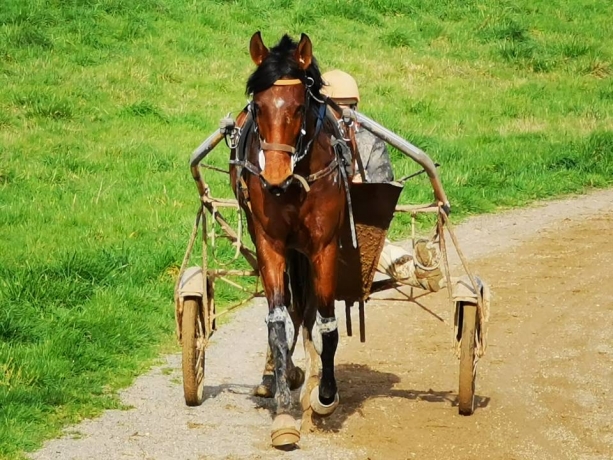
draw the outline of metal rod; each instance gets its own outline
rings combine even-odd
[[[213,332],[217,330],[217,324],[215,318],[216,313],[215,294],[215,279],[211,277],[211,281],[209,286],[207,286],[208,292],[207,290],[208,299],[209,313],[211,320],[211,332],[207,335],[210,337]]]
[[[258,269],[257,259],[254,253],[240,243],[238,235],[216,209],[214,204],[210,199],[208,187],[203,180],[199,168],[199,164],[220,142],[224,137],[220,130],[216,130],[193,152],[190,158],[190,167],[191,173],[196,183],[202,202],[232,241],[240,244],[240,251],[254,270]]]
[[[202,198],[203,201],[209,201],[218,206],[223,205],[221,204],[230,205],[236,207],[239,205],[238,200],[234,199],[214,198],[215,197],[205,195]]]
[[[254,270],[258,269],[257,259],[255,253],[241,243],[237,234],[220,213],[219,211],[214,208],[214,203],[203,201],[203,205],[209,210],[228,237],[233,243],[239,244],[239,250]]]
[[[210,165],[202,165],[202,167],[225,174],[229,174],[229,171],[224,169],[220,168]]]
[[[210,294],[208,291],[209,286],[208,281],[208,257],[207,234],[208,227],[207,226],[206,212],[202,212],[202,270],[203,290],[202,297],[203,319],[206,326],[205,334],[208,338],[212,332],[212,318],[211,313],[209,310],[209,304],[208,299]]]
[[[432,205],[425,205],[427,206],[419,205],[397,205],[395,209],[396,212],[424,213],[438,213],[440,210],[438,206]]]
[[[190,158],[190,166],[192,174],[197,183],[201,195],[205,194],[204,184],[202,181],[198,167],[200,162],[215,148],[224,137],[220,130],[216,130],[194,150]]]
[[[265,296],[263,291],[258,291],[247,298],[243,300],[238,303],[231,306],[224,310],[219,313],[216,313],[214,317],[215,319],[220,317],[247,303],[257,297],[261,297]]]
[[[402,178],[398,180],[398,182],[403,183],[410,179],[418,176],[426,172],[423,168],[422,170],[416,172],[403,177]],[[434,163],[435,168],[436,167],[438,167],[441,165],[438,163]]]
[[[222,269],[209,269],[208,274],[215,277],[230,276],[259,276],[259,272],[254,270],[244,270]]]
[[[174,294],[175,302],[175,317],[177,338],[180,339],[181,335],[181,329],[182,325],[180,323],[179,312],[181,307],[180,302],[180,289],[181,281],[191,255],[198,232],[200,221],[203,215],[202,207],[200,207],[198,211],[188,244],[175,284]]]
[[[450,205],[437,172],[435,165],[429,156],[420,149],[391,131],[376,122],[365,115],[354,110],[355,117],[360,126],[364,128],[394,147],[421,165],[428,175],[433,188],[436,199],[440,201],[448,208]]]

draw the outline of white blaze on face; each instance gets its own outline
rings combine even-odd
[[[276,108],[279,109],[285,104],[284,98],[276,97],[273,102]]]

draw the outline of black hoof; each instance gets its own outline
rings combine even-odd
[[[254,396],[266,398],[270,398],[274,397],[275,389],[275,381],[273,375],[264,375],[261,382],[254,390]]]
[[[290,374],[289,379],[290,390],[295,390],[301,387],[305,380],[305,374],[303,370],[299,367],[295,366]]]

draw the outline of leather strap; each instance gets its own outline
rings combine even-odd
[[[296,149],[293,147],[285,144],[277,143],[269,143],[262,140],[260,140],[260,146],[262,150],[266,150],[283,151],[289,153],[293,155],[295,153]]]
[[[317,172],[306,177],[306,181],[310,183],[313,182],[330,174],[338,167],[338,163],[336,159],[336,157],[332,162],[328,164],[328,166],[321,170]]]
[[[285,86],[301,84],[304,83],[299,79],[279,79],[272,84],[275,86]]]

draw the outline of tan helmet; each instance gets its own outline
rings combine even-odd
[[[325,73],[321,76],[324,82],[321,93],[331,98],[340,103],[351,104],[357,104],[360,100],[359,92],[357,84],[354,78],[346,72],[336,69]]]

